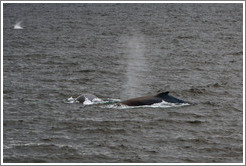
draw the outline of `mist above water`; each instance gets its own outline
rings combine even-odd
[[[126,62],[125,83],[123,86],[123,89],[121,93],[121,98],[124,99],[134,97],[136,97],[145,94],[142,92],[146,91],[146,87],[144,87],[145,80],[147,77],[147,71],[148,67],[146,62],[145,51],[145,41],[144,36],[138,33],[134,33],[132,36],[126,37],[123,39],[124,50],[125,54],[124,55],[125,58],[121,58]]]

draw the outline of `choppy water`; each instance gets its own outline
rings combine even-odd
[[[237,4],[4,4],[3,13],[3,149],[4,162],[64,162],[68,163],[103,162],[158,162],[163,163],[178,162],[243,162],[243,4]],[[126,99],[143,95],[154,94],[163,91],[169,91],[173,96],[196,104],[182,107],[158,108],[145,107],[120,109],[95,105],[85,106],[78,104],[69,104],[63,101],[70,97],[76,97],[84,93],[91,93],[105,99]],[[22,29],[14,29],[14,24],[21,20]]]

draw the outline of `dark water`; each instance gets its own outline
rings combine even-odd
[[[4,4],[3,13],[3,121],[3,152],[4,162],[62,162],[70,163],[79,162],[159,162],[163,163],[170,162],[243,162],[243,4],[237,4]],[[188,106],[169,108],[143,108],[119,109],[103,107],[95,105],[85,107],[80,104],[70,104],[64,103],[64,99],[77,96],[84,93],[93,93],[101,98],[122,99],[157,93],[168,90],[173,96],[196,104]],[[18,21],[22,21],[23,29],[13,29],[13,25]]]

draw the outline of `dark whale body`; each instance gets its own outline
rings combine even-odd
[[[163,92],[156,95],[152,96],[147,96],[135,98],[123,101],[122,103],[121,101],[122,104],[130,106],[134,106],[151,105],[157,103],[159,103],[163,101],[170,103],[187,103],[182,100],[176,98],[168,94],[170,92]]]
[[[94,95],[90,94],[83,94],[85,95],[81,95],[75,99],[75,102],[83,103],[86,99],[86,98],[91,101],[96,98],[98,98]]]

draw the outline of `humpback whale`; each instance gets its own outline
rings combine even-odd
[[[186,103],[185,101],[178,99],[170,95],[169,94],[168,90],[167,92],[163,92],[153,96],[147,96],[139,97],[127,100],[126,100],[120,103],[122,104],[130,106],[134,106],[151,105],[157,103],[159,103],[163,101],[170,103]]]
[[[76,101],[74,102],[83,103],[87,100],[91,101],[92,102],[94,100],[100,99],[96,96],[91,94],[85,94],[83,95],[78,96],[75,100]]]
[[[85,105],[98,104],[102,104],[117,103],[117,105],[121,105],[121,104],[129,106],[136,106],[151,105],[156,103],[160,103],[164,101],[170,103],[182,104],[183,103],[189,103],[182,100],[176,98],[170,95],[168,91],[160,93],[159,94],[146,96],[134,98],[119,102],[120,101],[114,101],[102,100],[96,96],[92,94],[85,94],[81,95],[74,99],[72,103],[82,103]]]

